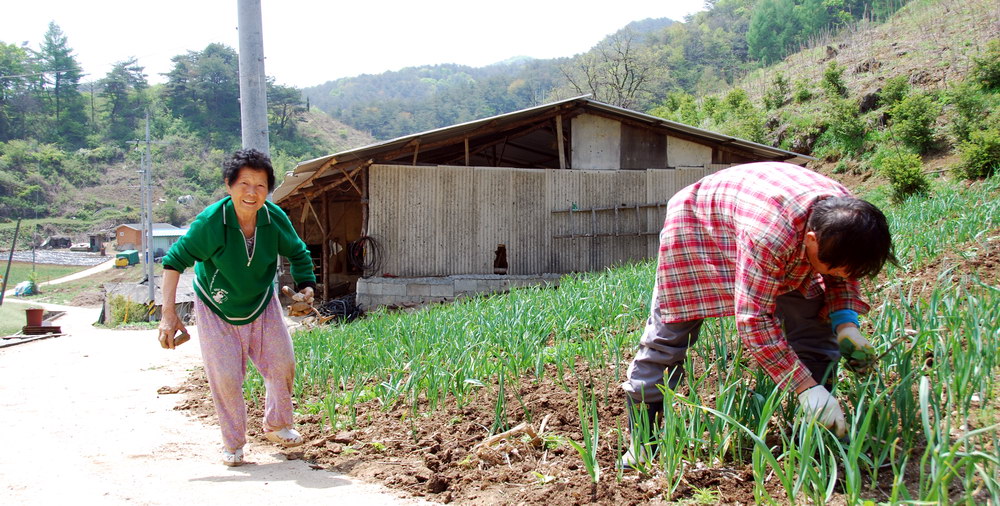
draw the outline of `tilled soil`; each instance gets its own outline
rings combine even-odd
[[[614,370],[588,371],[581,367],[560,382],[552,369],[540,380],[525,377],[506,391],[506,428],[525,423],[544,441],[540,446],[522,432],[484,448],[496,419],[496,385],[489,385],[462,405],[449,398],[432,411],[424,400],[416,407],[402,403],[386,408],[373,401],[357,406],[356,425],[334,431],[322,414],[306,414],[297,416],[298,427],[308,442],[299,450],[286,453],[291,458],[304,458],[317,468],[329,469],[381,483],[431,501],[449,503],[570,505],[575,504],[659,504],[677,501],[708,502],[722,504],[754,504],[754,478],[748,461],[690,465],[684,472],[684,478],[672,495],[662,474],[617,473],[614,466],[627,425],[623,399]],[[968,273],[991,285],[1000,285],[1000,231],[995,230],[960,254],[950,253],[907,275],[903,282],[921,294],[944,279],[959,285],[969,284]],[[602,474],[596,484],[591,480],[578,453],[565,440],[583,441],[577,404],[577,382],[590,386],[599,396],[600,449],[598,455]],[[215,417],[202,371],[197,370],[186,388],[191,397],[179,407],[209,421]],[[767,486],[770,497],[781,504],[785,495],[776,478],[768,477]],[[891,472],[882,472],[874,489],[891,490]],[[261,401],[250,408],[252,421],[262,418]],[[906,476],[910,482],[920,473],[913,458]],[[844,497],[835,493],[833,504],[844,504]],[[920,455],[923,449],[914,447],[912,455]],[[262,439],[258,430],[250,436]]]
[[[599,396],[607,389],[607,397],[599,401],[600,445],[598,456],[602,473],[597,483],[592,481],[579,454],[565,440],[583,441],[577,405],[577,378],[566,378],[565,387],[551,370],[541,381],[523,379],[515,392],[509,386],[507,397],[507,428],[526,423],[541,441],[534,441],[522,431],[486,446],[495,417],[496,389],[486,390],[460,407],[450,398],[432,412],[424,401],[417,409],[400,403],[385,410],[374,401],[358,405],[357,424],[347,429],[332,431],[324,415],[297,415],[297,427],[308,442],[300,449],[285,453],[291,458],[303,458],[314,466],[381,483],[433,502],[468,504],[544,504],[554,506],[577,504],[660,504],[690,498],[703,491],[716,491],[710,499],[717,504],[754,504],[753,477],[749,464],[722,463],[710,467],[700,463],[686,470],[683,481],[671,496],[662,473],[647,476],[633,472],[617,473],[614,465],[619,455],[620,434],[628,434],[624,398],[609,373],[590,381]],[[202,371],[198,370],[184,388],[193,394],[178,407],[208,421],[215,418]],[[262,402],[250,407],[251,437],[263,442],[258,421],[263,417]],[[771,496],[780,500],[784,492],[777,483],[769,484]]]

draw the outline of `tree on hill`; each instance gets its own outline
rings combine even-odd
[[[194,130],[208,137],[215,144],[230,146],[237,145],[240,135],[240,122],[238,56],[235,50],[222,44],[211,43],[202,51],[190,51],[186,54],[173,57],[174,68],[167,74],[168,81],[164,89],[164,97],[170,109]]]
[[[148,86],[143,67],[138,65],[135,57],[116,63],[112,69],[100,83],[102,87],[101,95],[105,101],[105,112],[107,124],[106,132],[109,139],[121,142],[125,142],[134,139],[148,102],[146,94]]]
[[[635,108],[637,104],[648,100],[654,91],[653,84],[657,74],[657,68],[653,52],[647,47],[640,46],[636,41],[636,34],[629,29],[618,32],[604,41],[591,51],[562,67],[564,76],[577,94],[590,94],[597,100],[624,108]]]
[[[286,132],[290,129],[294,129],[296,119],[300,118],[306,110],[303,104],[301,91],[293,87],[274,84],[272,78],[267,81],[267,102],[271,125],[273,125],[272,133],[279,135]]]
[[[47,99],[46,104],[51,116],[49,139],[69,147],[81,147],[85,144],[87,119],[84,110],[84,100],[78,89],[82,75],[82,71],[60,27],[51,21],[37,56],[42,77],[44,95]]]
[[[28,50],[13,44],[0,43],[0,142],[16,138],[19,133],[26,131],[26,117],[30,108],[29,100],[27,100],[27,77],[34,71]]]

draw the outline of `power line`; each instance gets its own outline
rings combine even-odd
[[[0,79],[6,79],[21,78],[38,76],[53,73],[66,73],[72,70],[46,70],[44,71],[36,72],[36,73],[16,75],[0,76]],[[81,73],[80,76],[89,75],[87,74]]]

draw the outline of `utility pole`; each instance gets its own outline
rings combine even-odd
[[[147,110],[145,126],[145,147],[142,158],[141,183],[141,192],[143,208],[142,218],[143,254],[148,290],[149,300],[155,304],[155,281],[153,265],[152,236],[153,216],[152,187],[152,164],[151,159],[149,115]]]
[[[254,148],[269,156],[269,138],[267,114],[266,81],[264,65],[261,0],[238,0],[239,62],[240,97],[242,144],[245,149]]]

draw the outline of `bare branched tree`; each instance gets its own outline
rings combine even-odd
[[[636,41],[636,36],[629,28],[618,32],[603,41],[592,50],[576,58],[570,63],[560,68],[563,74],[578,94],[590,94],[597,100],[624,108],[634,108],[651,93],[650,85],[657,71],[654,54],[651,49],[640,46]]]

